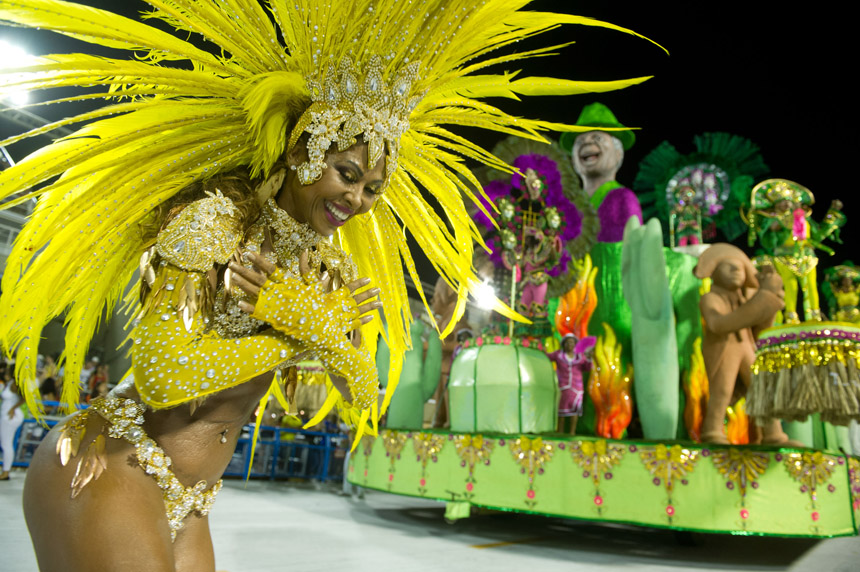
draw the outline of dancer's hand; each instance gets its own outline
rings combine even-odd
[[[362,292],[357,291],[371,283],[369,278],[361,278],[346,285],[352,294],[358,308],[360,319],[362,325],[369,323],[374,318],[371,313],[382,307],[382,302],[375,298],[381,293],[380,288],[376,287]],[[359,347],[361,342],[361,337],[360,330],[356,328],[350,335],[351,341],[355,347]]]
[[[254,268],[250,269],[238,263],[234,260],[230,260],[225,276],[225,286],[232,295],[237,288],[249,296],[251,300],[256,300],[261,288],[273,273],[277,270],[276,266],[265,258],[251,252],[244,255],[253,263]],[[240,300],[239,307],[248,313],[253,312],[254,305]],[[250,311],[246,307],[250,308]]]
[[[277,267],[265,258],[255,253],[248,253],[247,257],[253,263],[254,268],[250,269],[232,260],[229,264],[229,286],[238,288],[249,296],[252,301],[256,301],[261,288],[265,283],[276,272]],[[361,278],[346,285],[352,294],[357,305],[361,324],[369,323],[373,318],[369,313],[382,307],[382,302],[374,299],[380,294],[380,289],[376,287],[359,292],[359,290],[371,283],[369,278]],[[300,256],[299,265],[300,271],[305,279],[313,281],[306,251]],[[254,303],[242,300],[239,304],[240,309],[249,314],[254,312],[255,308]]]

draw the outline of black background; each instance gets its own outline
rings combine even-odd
[[[831,199],[841,198],[850,222],[842,233],[844,246],[838,247],[836,257],[821,261],[824,267],[853,256],[860,264],[860,254],[854,255],[857,233],[853,229],[860,217],[854,172],[856,125],[853,90],[857,51],[851,40],[852,32],[848,15],[826,3],[804,4],[804,11],[788,11],[782,2],[603,2],[595,3],[537,0],[529,8],[587,15],[635,30],[666,47],[669,55],[646,41],[612,31],[569,25],[522,44],[518,48],[577,40],[556,56],[511,64],[508,69],[524,69],[526,73],[587,80],[604,80],[653,75],[652,79],[638,86],[606,94],[532,99],[520,103],[503,100],[494,103],[513,113],[560,122],[574,122],[583,106],[597,100],[607,103],[624,125],[642,127],[618,177],[621,182],[632,186],[639,160],[665,139],[683,153],[692,151],[693,135],[711,131],[725,131],[749,138],[760,146],[771,176],[792,179],[809,187],[816,194],[815,218],[820,219]],[[90,48],[53,34],[0,27],[0,36],[36,54]],[[141,1],[92,0],[83,3],[101,7],[130,16],[145,6]],[[488,148],[502,137],[478,132],[466,133]],[[18,160],[30,149],[24,145],[9,149]],[[40,114],[55,118],[60,109],[34,108]]]

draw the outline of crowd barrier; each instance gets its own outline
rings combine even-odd
[[[251,460],[251,448],[255,425],[250,423],[244,427],[230,463],[224,473],[225,477],[243,477],[278,479],[297,478],[321,481],[340,480],[343,476],[343,462],[349,445],[348,438],[345,434],[310,431],[300,429],[265,426],[261,427],[258,441]],[[45,419],[46,428],[32,418],[26,418],[18,430],[15,440],[15,456],[13,467],[28,467],[36,448],[49,431],[62,417],[48,415]],[[46,407],[57,407],[57,402],[45,402]]]
[[[349,445],[347,435],[311,431],[289,428],[262,426],[252,461],[251,456],[251,444],[253,439],[254,425],[250,424],[245,427],[236,447],[233,457],[224,474],[225,477],[244,477],[278,479],[289,478],[301,478],[321,481],[340,480],[343,476],[343,461]]]

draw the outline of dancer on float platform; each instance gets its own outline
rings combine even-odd
[[[517,11],[525,2],[442,0],[405,4],[399,0],[358,0],[354,2],[231,0],[150,0],[153,16],[179,30],[177,36],[115,14],[57,0],[0,1],[0,22],[56,31],[96,44],[134,51],[134,59],[122,60],[82,54],[48,56],[3,72],[20,88],[87,87],[77,99],[111,97],[113,104],[1,142],[5,144],[82,121],[76,136],[62,139],[0,173],[0,199],[5,207],[40,196],[33,218],[23,229],[8,260],[0,302],[0,345],[17,356],[18,379],[34,379],[38,340],[48,321],[63,314],[67,325],[63,402],[73,410],[81,394],[77,381],[89,341],[106,307],[112,307],[138,267],[143,284],[132,336],[134,383],[59,423],[36,453],[25,484],[23,508],[42,570],[214,570],[207,516],[242,427],[261,399],[283,394],[294,363],[312,354],[325,365],[335,386],[318,417],[338,406],[360,435],[379,419],[378,378],[372,360],[383,320],[367,321],[381,301],[393,357],[388,390],[393,390],[409,335],[410,315],[402,268],[416,274],[403,227],[462,298],[481,283],[472,271],[472,237],[480,237],[461,199],[480,191],[480,184],[461,163],[464,155],[513,171],[477,146],[447,130],[443,124],[465,124],[542,139],[539,130],[578,128],[513,117],[480,101],[482,97],[563,94],[615,88],[642,80],[589,84],[511,74],[475,75],[488,61],[505,65],[552,48],[479,59],[494,49],[567,23],[615,27],[570,15]],[[21,386],[31,411],[41,414],[36,381]],[[216,44],[212,54],[181,38],[191,35]],[[448,220],[442,220],[422,197],[428,191],[442,207]],[[512,315],[497,301],[494,309]],[[451,328],[464,309],[459,304]]]
[[[555,363],[559,388],[561,392],[558,410],[558,419],[557,432],[565,433],[565,422],[569,423],[568,431],[571,435],[575,434],[577,422],[582,413],[584,392],[583,381],[583,373],[592,369],[592,358],[593,350],[596,340],[593,336],[588,336],[579,341],[574,334],[566,334],[562,339],[560,350],[546,354]]]

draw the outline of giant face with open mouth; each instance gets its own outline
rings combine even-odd
[[[613,141],[614,137],[603,131],[593,131],[578,136],[575,141],[572,154],[574,169],[582,176],[594,177],[613,172],[618,168],[622,155],[622,150]]]

